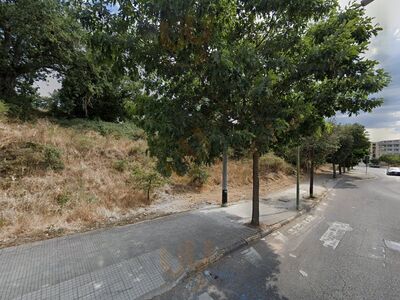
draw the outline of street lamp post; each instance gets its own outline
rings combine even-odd
[[[361,3],[362,6],[366,6],[375,0],[362,0]]]

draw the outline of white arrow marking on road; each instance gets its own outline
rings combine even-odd
[[[334,222],[322,236],[319,240],[323,242],[323,247],[331,247],[335,250],[339,243],[342,239],[347,231],[351,231],[354,230],[349,226],[351,225],[343,223],[338,222]]]

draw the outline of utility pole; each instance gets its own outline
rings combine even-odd
[[[366,155],[364,158],[365,163],[366,167],[366,174],[368,174],[368,166],[370,158],[369,155]]]
[[[222,207],[227,207],[228,197],[228,190],[227,186],[228,180],[228,173],[227,175],[228,169],[227,171],[228,166],[228,162],[227,147],[225,146],[223,154],[223,165],[222,184]]]
[[[300,208],[300,146],[298,146],[297,148],[297,152],[296,169],[297,167],[296,173],[297,177],[296,194],[296,209],[299,210]]]

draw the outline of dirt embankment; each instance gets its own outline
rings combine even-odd
[[[100,227],[134,222],[145,219],[219,203],[221,198],[221,163],[195,171],[184,177],[173,176],[167,181],[162,181],[150,191],[151,201],[147,199],[146,179],[154,173],[154,161],[146,155],[146,142],[142,133],[136,128],[124,125],[122,129],[116,125],[101,123],[61,124],[45,120],[41,120],[35,123],[17,123],[0,121],[0,247],[82,231]],[[261,195],[294,183],[292,167],[271,153],[261,159]],[[229,202],[251,198],[251,160],[246,159],[238,161],[229,161]],[[139,173],[134,170],[144,170]]]

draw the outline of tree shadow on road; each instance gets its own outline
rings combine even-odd
[[[355,189],[359,187],[353,183],[354,179],[350,178],[344,178],[340,183],[335,186],[335,189]]]
[[[280,264],[279,257],[265,241],[261,241],[254,245],[240,250],[224,258],[218,262],[181,283],[172,290],[156,299],[224,299],[242,300],[263,299],[278,299],[280,300],[289,299],[281,294],[277,286],[277,276],[280,271],[279,266]]]

